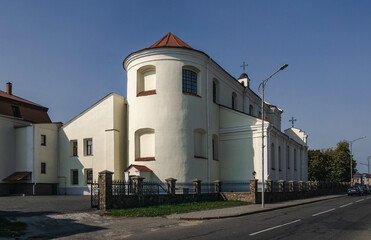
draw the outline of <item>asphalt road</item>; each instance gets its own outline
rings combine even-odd
[[[371,195],[360,197],[347,197],[330,200],[294,207],[262,213],[235,218],[216,220],[210,220],[194,226],[169,228],[165,228],[152,232],[143,232],[130,236],[130,239],[237,239],[298,239],[302,240],[307,239],[348,239],[371,239]]]

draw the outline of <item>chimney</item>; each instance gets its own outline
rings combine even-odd
[[[7,93],[10,95],[12,95],[12,84],[13,83],[9,82],[7,84]]]

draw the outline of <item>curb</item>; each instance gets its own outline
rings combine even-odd
[[[260,213],[277,210],[287,208],[292,207],[309,204],[322,201],[335,199],[336,198],[346,197],[347,195],[345,194],[343,195],[334,196],[330,198],[318,199],[311,201],[298,203],[286,205],[287,206],[282,206],[270,208],[262,209],[254,211],[242,213],[240,214],[222,216],[210,217],[188,217],[170,218],[166,217],[167,219],[182,220],[204,220],[221,219],[237,217],[255,214]]]

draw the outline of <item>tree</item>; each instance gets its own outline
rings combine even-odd
[[[330,148],[325,150],[308,150],[308,176],[310,180],[321,181],[331,181],[342,182],[349,181],[350,177],[350,167],[349,167],[351,156],[350,157],[349,143],[345,141],[340,141],[337,145],[336,149],[334,150]],[[356,171],[356,163],[353,159],[353,165],[352,169],[354,174]]]

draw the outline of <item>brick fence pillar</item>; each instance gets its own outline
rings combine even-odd
[[[251,199],[252,203],[257,203],[258,187],[258,180],[256,179],[250,179],[250,191]]]
[[[133,191],[135,195],[142,196],[143,194],[143,183],[144,177],[136,176],[134,176],[130,179],[132,179],[133,185]]]
[[[279,192],[284,192],[285,186],[285,181],[284,180],[280,180],[278,181],[279,187]]]
[[[289,181],[289,192],[294,192],[295,188],[294,187],[294,181],[290,180],[292,181]]]
[[[169,179],[165,179],[166,183],[166,188],[167,194],[171,195],[175,195],[176,183],[177,179],[171,178],[167,178]]]
[[[194,194],[201,194],[201,182],[203,182],[199,179],[195,179],[191,180],[193,181],[193,190]]]
[[[307,186],[306,190],[309,191],[313,190],[312,189],[312,186],[311,181],[307,181]]]
[[[107,170],[104,171],[100,172],[99,173],[98,177],[99,193],[99,206],[100,210],[107,210],[112,208],[112,174],[114,173]]]
[[[302,181],[298,181],[298,185],[299,191],[300,192],[304,191],[304,182]]]
[[[220,193],[221,191],[221,186],[222,184],[220,180],[216,180],[214,181],[215,187],[215,193]]]
[[[267,179],[266,182],[267,187],[267,191],[265,192],[273,192],[273,180],[269,179]]]

